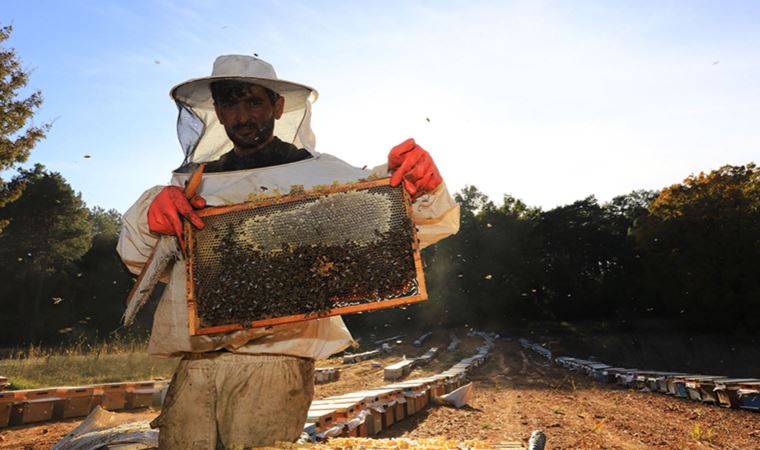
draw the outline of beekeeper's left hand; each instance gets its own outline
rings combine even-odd
[[[391,186],[397,186],[403,181],[405,190],[414,198],[432,191],[442,184],[443,180],[430,154],[415,143],[414,139],[409,139],[392,148],[388,157],[388,168],[393,171],[390,182]]]

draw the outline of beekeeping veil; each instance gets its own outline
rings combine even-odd
[[[233,145],[216,115],[210,88],[211,83],[222,80],[235,80],[253,83],[269,89],[284,97],[284,110],[281,118],[275,121],[274,135],[283,141],[314,153],[315,137],[310,126],[311,105],[317,98],[318,94],[313,88],[300,84],[278,79],[273,66],[265,61],[252,56],[242,55],[224,55],[217,58],[214,63],[211,76],[189,80],[172,88],[170,94],[177,104],[179,111],[177,126],[178,137],[185,155],[184,164],[212,161],[232,149]]]

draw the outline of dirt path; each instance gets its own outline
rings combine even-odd
[[[462,439],[479,439],[496,442],[526,439],[534,429],[542,429],[548,437],[547,449],[743,449],[760,449],[760,414],[742,410],[731,410],[654,393],[634,391],[595,382],[589,378],[548,364],[545,360],[525,354],[516,342],[499,342],[493,357],[472,375],[476,393],[468,409],[433,408],[407,422],[400,423],[379,437],[426,437],[440,435]]]
[[[547,449],[692,449],[723,449],[760,450],[760,414],[748,411],[726,409],[658,394],[634,391],[596,383],[591,379],[548,364],[532,354],[526,354],[514,341],[500,341],[487,363],[472,374],[475,390],[470,406],[460,409],[432,407],[401,422],[381,434],[379,438],[445,436],[451,439],[478,439],[490,442],[525,441],[533,430],[542,429],[548,437]],[[338,359],[320,362],[319,367],[341,367],[341,380],[316,386],[316,399],[385,384],[382,378],[382,366],[398,360],[402,355],[417,356],[434,344],[445,349],[448,339],[441,333],[441,337],[436,337],[421,348],[398,346],[393,355],[352,365],[342,365]],[[77,425],[78,420],[9,429],[0,432],[0,449],[49,449],[58,439]],[[465,338],[460,350],[453,354],[444,352],[428,366],[415,370],[409,377],[423,376],[444,370],[463,357],[470,356],[481,342],[478,338]],[[134,412],[136,420],[152,418],[156,411]]]

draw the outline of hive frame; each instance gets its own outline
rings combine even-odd
[[[327,311],[293,315],[253,321],[247,326],[235,324],[202,327],[197,312],[193,273],[193,253],[189,250],[186,265],[187,280],[186,292],[189,334],[192,336],[224,333],[252,328],[265,327],[339,315],[390,308],[428,300],[416,226],[412,225],[413,256],[419,293],[415,295],[336,308]],[[390,185],[390,177],[381,179],[344,184],[304,191],[297,194],[268,198],[260,201],[215,207],[209,207],[196,211],[200,217],[210,216],[315,198],[334,193],[378,187]],[[194,228],[187,220],[183,220],[184,224],[185,241],[190,249],[192,243]],[[411,218],[412,200],[404,188],[403,193],[407,213]]]

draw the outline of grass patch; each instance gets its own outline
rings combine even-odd
[[[26,349],[7,352],[5,357],[0,360],[0,375],[7,377],[12,389],[26,389],[83,385],[112,382],[147,380],[159,378],[170,378],[177,364],[179,359],[161,359],[152,357],[147,354],[145,343],[116,341],[92,345],[77,343],[67,347],[51,348],[47,349],[33,346]]]

